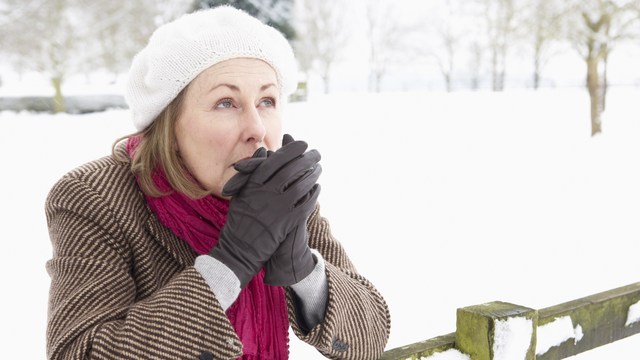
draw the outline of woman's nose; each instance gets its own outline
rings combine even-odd
[[[266,135],[266,129],[264,125],[263,121],[258,111],[255,107],[247,108],[243,117],[243,128],[244,132],[243,137],[247,142],[259,143],[263,142],[264,138]]]

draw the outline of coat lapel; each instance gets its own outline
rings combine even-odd
[[[160,245],[164,248],[184,267],[192,266],[197,255],[197,253],[183,240],[178,237],[169,229],[162,225],[152,211],[148,208],[150,215],[147,221],[146,227],[148,232],[153,236]]]
[[[162,225],[153,212],[146,203],[142,190],[138,188],[139,195],[143,202],[147,212],[148,216],[145,226],[148,233],[152,235],[161,246],[175,259],[184,267],[192,266],[197,255],[186,242],[179,238],[169,229]],[[125,144],[124,142],[117,145],[116,152],[121,158],[129,159]]]

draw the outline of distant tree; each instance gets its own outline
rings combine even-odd
[[[347,16],[349,12],[345,11],[346,3],[340,0],[297,0],[295,22],[296,38],[294,46],[301,70],[308,76],[312,71],[317,71],[323,79],[324,92],[328,94],[330,87],[330,75],[333,66],[347,46],[350,34],[350,29]]]
[[[484,48],[479,39],[477,38],[473,38],[470,43],[469,48],[469,58],[468,67],[470,71],[470,88],[475,91],[479,89],[481,84],[482,77],[482,73],[484,54]]]
[[[53,100],[55,112],[65,111],[62,87],[66,79],[72,75],[105,69],[116,74],[127,69],[134,54],[141,49],[156,26],[186,11],[185,1],[173,1],[171,6],[162,5],[154,0],[95,2],[87,0],[41,0],[37,1],[3,0],[0,7],[0,37],[2,43],[0,54],[11,61],[14,67],[22,71],[28,70],[39,71],[49,77],[54,91]]]
[[[408,23],[401,18],[397,11],[397,5],[389,0],[370,0],[365,3],[365,11],[369,49],[369,65],[370,71],[368,87],[370,91],[380,92],[381,88],[381,83],[382,79],[387,72],[390,66],[405,61],[411,51],[407,38],[410,37],[412,32],[416,32],[418,26]]]
[[[171,2],[176,6],[171,10],[162,8],[152,0],[139,0],[137,1],[120,1],[104,2],[98,7],[90,8],[96,13],[86,14],[96,20],[92,21],[91,32],[91,37],[96,40],[93,43],[93,55],[83,63],[85,72],[93,72],[98,68],[107,70],[115,76],[127,70],[135,54],[142,49],[157,26],[185,13],[188,9],[188,5],[183,2],[181,7],[177,1]]]
[[[81,9],[87,5],[78,0],[59,0],[43,1],[30,3],[17,0],[5,0],[6,7],[11,10],[6,15],[10,20],[1,22],[0,30],[5,41],[0,51],[14,62],[19,63],[25,68],[43,72],[48,75],[54,90],[53,102],[55,112],[64,111],[64,99],[61,88],[65,79],[81,60],[81,49],[84,44],[81,40],[83,33],[81,29],[89,27],[84,23]]]
[[[293,0],[195,0],[192,7],[192,10],[211,8],[223,5],[229,5],[242,10],[259,19],[263,22],[277,29],[284,34],[287,39],[292,40],[295,36],[295,31],[291,23],[292,22]]]
[[[482,12],[485,20],[485,27],[490,57],[492,84],[493,91],[502,91],[504,88],[506,75],[507,61],[509,52],[515,43],[514,37],[517,29],[516,16],[518,12],[518,0],[479,0],[483,6]]]
[[[434,41],[433,46],[427,46],[426,55],[435,60],[445,83],[445,87],[447,91],[453,91],[453,77],[455,68],[456,60],[460,55],[465,37],[469,30],[463,27],[468,25],[468,21],[460,21],[467,15],[464,6],[466,1],[452,0],[441,0],[434,2],[435,7],[430,12],[430,17],[426,23],[430,24],[429,30],[433,33],[429,35]]]
[[[526,15],[523,19],[523,29],[526,33],[522,34],[527,38],[531,45],[533,53],[533,73],[532,80],[534,89],[539,89],[543,68],[552,55],[551,49],[553,44],[559,42],[562,38],[562,19],[567,13],[566,3],[562,1],[536,0],[528,0],[525,5],[524,11]]]
[[[451,0],[445,0],[445,7],[446,21],[437,29],[440,36],[443,51],[442,56],[436,56],[440,70],[444,78],[446,89],[448,92],[452,91],[452,83],[454,68],[455,58],[457,54],[460,43],[461,33],[458,32],[453,21],[453,19],[455,12],[454,5]]]
[[[640,18],[638,14],[640,10],[640,0],[573,0],[571,4],[571,17],[566,17],[569,22],[567,27],[569,40],[574,46],[585,62],[587,70],[586,83],[590,98],[591,130],[592,136],[602,132],[601,115],[605,108],[607,88],[607,69],[609,56],[616,46],[625,41],[640,38]]]

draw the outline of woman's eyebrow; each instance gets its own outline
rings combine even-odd
[[[226,87],[235,92],[239,92],[240,90],[238,86],[231,84],[225,83],[221,83],[216,85],[209,89],[209,93],[221,87]]]
[[[277,87],[275,83],[270,83],[266,84],[260,87],[260,90],[263,91],[271,87]]]
[[[226,83],[215,84],[212,88],[209,89],[209,93],[215,90],[220,87],[226,87],[235,92],[239,92],[240,88],[237,86],[232,84]],[[274,83],[269,83],[265,84],[260,87],[260,91],[264,91],[272,87],[276,87],[278,86]]]

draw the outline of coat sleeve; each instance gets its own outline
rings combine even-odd
[[[225,314],[204,280],[192,266],[180,271],[149,297],[140,300],[132,274],[134,267],[128,250],[123,228],[132,224],[118,224],[118,218],[103,198],[105,194],[98,194],[82,181],[67,177],[56,183],[49,196],[46,206],[48,226],[53,247],[53,256],[46,266],[51,279],[47,327],[47,359],[195,359],[207,352],[216,359],[236,359],[241,353],[241,344]]]
[[[388,340],[390,329],[390,315],[386,302],[370,281],[358,273],[338,241],[333,237],[327,220],[319,214],[318,206],[308,220],[309,242],[310,247],[317,249],[324,257],[328,287],[328,299],[324,320],[307,333],[299,324],[294,293],[289,289],[287,293],[289,312],[294,333],[302,340],[317,348],[325,356],[332,359],[378,359],[382,354]]]

